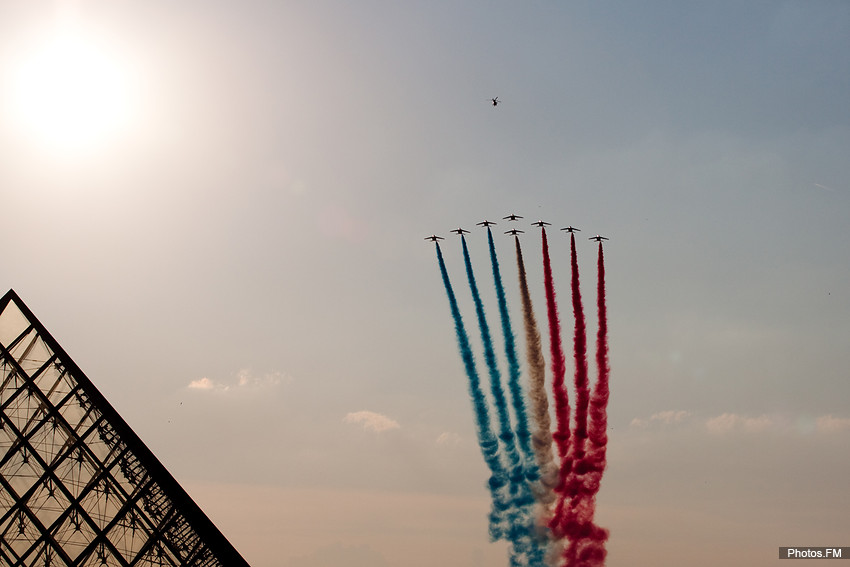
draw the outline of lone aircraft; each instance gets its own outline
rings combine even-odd
[[[501,102],[501,101],[498,100],[498,97],[496,97],[491,99],[490,99],[494,107],[498,105],[497,104]]]

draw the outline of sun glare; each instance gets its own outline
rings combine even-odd
[[[72,153],[91,150],[106,144],[127,125],[132,113],[133,102],[129,75],[119,62],[106,48],[91,41],[75,30],[65,30],[52,36],[20,57],[11,77],[11,116],[25,135],[54,150]]]

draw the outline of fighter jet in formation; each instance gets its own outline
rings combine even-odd
[[[475,224],[487,228],[498,223],[489,220],[485,220]],[[471,232],[462,228],[459,228],[449,231],[462,236]],[[505,234],[516,236],[525,232],[516,228],[505,232]],[[541,228],[551,225],[551,223],[540,220],[531,224]],[[572,234],[581,230],[570,225],[561,229]],[[515,214],[511,214],[503,218],[511,221],[515,221],[524,217]],[[605,240],[609,240],[608,237],[597,235],[589,238],[589,240],[594,240],[598,242]],[[434,242],[439,240],[443,240],[443,237],[432,235],[424,239]]]

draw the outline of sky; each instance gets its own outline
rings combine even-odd
[[[516,212],[538,320],[545,320],[540,239],[530,221],[546,219],[562,317],[569,317],[569,242],[560,225],[610,237],[605,249],[611,368],[608,465],[598,500],[597,521],[610,530],[608,565],[775,565],[779,546],[849,546],[850,400],[850,158],[850,4],[844,1],[576,2],[188,1],[184,2],[37,1],[0,3],[0,288],[14,290],[253,567],[390,567],[507,565],[505,546],[487,540],[487,471],[477,444],[467,385],[430,234],[438,234],[465,320],[475,322],[459,244],[449,230],[463,226],[490,318],[497,314],[482,219],[498,220],[494,233],[515,326],[520,320],[513,245],[504,216]],[[578,238],[578,257],[589,330],[594,331],[596,244]]]

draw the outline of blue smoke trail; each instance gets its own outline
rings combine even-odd
[[[471,347],[469,341],[447,271],[439,243],[435,242],[439,265],[454,321],[459,349],[469,383],[470,394],[472,398],[478,439],[483,457],[490,470],[491,474],[488,484],[492,500],[492,507],[489,518],[489,532],[492,540],[506,539],[508,534],[505,524],[505,515],[509,507],[504,490],[508,482],[507,475],[500,458],[498,442],[491,429],[487,400],[482,390]]]
[[[527,413],[524,396],[520,382],[520,366],[517,355],[515,339],[513,332],[494,242],[491,230],[488,226],[488,243],[495,288],[498,300],[502,330],[505,343],[506,358],[508,363],[508,383],[512,405],[516,419],[516,436],[524,460],[523,464],[526,483],[535,483],[540,481],[540,473],[532,446]],[[548,543],[546,538],[532,535],[529,551],[529,561],[531,565],[544,565],[544,559]],[[528,504],[525,518],[532,534],[536,533],[532,504]]]
[[[517,357],[515,338],[513,333],[498,261],[493,238],[491,231],[488,226],[488,236],[490,255],[495,286],[499,307],[509,375],[508,382],[512,404],[517,423],[516,428],[517,439],[521,450],[526,461],[526,475],[529,481],[535,481],[539,479],[539,471],[536,465],[532,446],[524,397],[520,383],[520,364]]]
[[[517,449],[511,423],[506,397],[503,389],[492,338],[486,318],[484,308],[476,283],[465,237],[461,236],[466,270],[479,324],[486,362],[490,378],[491,388],[499,423],[499,439],[507,457],[510,470],[510,488],[512,508],[509,514],[509,528],[508,539],[514,546],[511,561],[512,565],[519,565],[517,556],[525,555],[528,551],[531,540],[531,508],[535,502],[525,478],[524,468]]]

